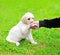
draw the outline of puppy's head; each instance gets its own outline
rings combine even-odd
[[[29,24],[34,22],[34,15],[32,13],[28,12],[22,17],[22,22],[25,24]]]

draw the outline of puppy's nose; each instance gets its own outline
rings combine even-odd
[[[33,21],[30,22],[33,23]]]

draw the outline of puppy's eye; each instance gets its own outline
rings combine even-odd
[[[27,19],[30,20],[30,18]]]
[[[33,17],[32,19],[34,19]]]

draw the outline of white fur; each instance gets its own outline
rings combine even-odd
[[[30,24],[26,25],[27,24],[24,24],[21,20],[17,25],[12,28],[11,29],[9,32],[9,33],[6,39],[8,42],[12,42],[16,44],[16,46],[19,46],[20,45],[19,41],[23,39],[25,39],[29,41],[33,44],[37,44],[38,43],[34,41],[32,37],[31,29],[30,28]],[[26,17],[26,18],[30,17],[34,17],[32,13],[29,12],[25,14],[22,18]]]

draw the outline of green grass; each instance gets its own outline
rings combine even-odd
[[[30,0],[32,1],[26,0],[0,0],[0,55],[60,55],[60,29],[58,28],[59,29],[55,28],[48,29],[50,28],[43,28],[43,27],[37,30],[33,30],[33,32],[32,30],[33,36],[36,42],[37,40],[38,44],[38,45],[29,44],[31,43],[25,40],[22,40],[21,42],[21,46],[17,47],[15,44],[7,42],[5,39],[8,34],[9,31],[11,27],[12,27],[17,24],[20,20],[21,17],[27,12],[28,12],[28,11],[33,13],[35,17],[35,20],[44,20],[45,18],[50,19],[54,18],[55,17],[59,17],[60,15],[60,0]]]

